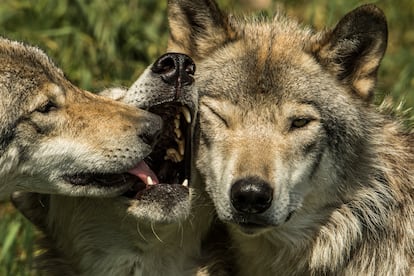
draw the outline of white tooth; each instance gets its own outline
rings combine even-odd
[[[184,156],[185,150],[185,144],[184,139],[180,140],[179,139],[175,139],[178,145],[178,151],[181,156]]]
[[[184,187],[188,187],[188,179],[185,179],[182,184]]]
[[[181,109],[182,113],[184,116],[187,123],[190,124],[191,122],[191,114],[188,108],[184,106]]]
[[[149,176],[147,176],[147,184],[150,185],[154,185],[154,183],[151,177]]]
[[[175,128],[174,131],[177,138],[181,138],[182,134],[181,130],[179,128]]]
[[[180,119],[179,118],[175,118],[174,121],[174,123],[175,129],[179,129],[180,125]]]

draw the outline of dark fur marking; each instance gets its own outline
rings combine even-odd
[[[314,163],[312,165],[310,176],[310,178],[314,178],[313,177],[317,171],[320,166],[322,159],[324,151],[323,153],[323,151],[319,151],[316,156]]]
[[[7,129],[0,133],[1,140],[0,138],[0,154],[1,156],[13,140],[15,136],[15,133],[13,129],[10,131],[8,131]]]

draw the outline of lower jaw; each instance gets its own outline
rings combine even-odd
[[[74,185],[70,183],[66,183],[65,185],[70,192],[71,190],[70,194],[74,196],[96,197],[105,198],[110,198],[117,197],[126,191],[130,186],[130,184],[119,185],[115,186],[106,186],[92,185],[94,184],[88,185],[84,185],[80,186],[78,185]]]
[[[191,205],[189,188],[176,184],[155,184],[137,193],[136,197],[132,197],[119,196],[118,199],[126,208],[128,214],[137,219],[141,219],[153,223],[159,222],[160,223],[173,223],[182,221],[190,215]]]
[[[128,191],[122,194],[121,197],[125,198],[132,201],[138,201],[144,199],[148,199],[149,196],[155,202],[157,202],[157,199],[161,200],[168,197],[174,198],[179,201],[182,194],[189,194],[188,182],[186,185],[180,184],[159,183],[157,184],[147,185],[143,183],[139,183],[141,184],[141,189],[134,191]]]
[[[244,224],[238,224],[237,226],[238,230],[244,234],[252,236],[261,234],[269,230],[270,227],[261,225],[247,223],[247,224],[242,223]]]
[[[269,231],[273,229],[275,229],[276,225],[273,225],[260,222],[260,223],[248,221],[243,221],[235,219],[227,220],[223,220],[229,227],[229,229],[233,232],[241,234],[245,236],[249,236],[251,237],[260,235]]]

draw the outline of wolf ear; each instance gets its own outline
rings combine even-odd
[[[223,13],[219,8],[217,4],[214,0],[168,0],[168,17],[170,29],[170,35],[168,45],[168,51],[184,53],[195,59],[206,57],[213,50],[227,41],[233,40],[234,35],[228,23],[228,16]]]
[[[41,230],[45,231],[46,227],[46,223],[49,207],[49,195],[27,192],[14,192],[11,196],[11,200],[14,206],[31,222],[37,227]]]
[[[312,50],[316,58],[323,66],[337,77],[339,81],[351,87],[356,94],[366,101],[370,101],[373,96],[373,91],[375,87],[378,68],[386,49],[388,32],[386,19],[382,11],[374,5],[363,5],[344,16],[332,31],[325,33],[317,42],[312,45]]]

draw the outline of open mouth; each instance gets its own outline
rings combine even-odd
[[[135,167],[128,172],[136,177],[137,180],[123,196],[139,199],[143,192],[146,190],[154,188],[158,185],[177,185],[187,188],[189,181],[191,165],[191,128],[192,116],[189,108],[178,102],[170,102],[152,106],[149,111],[160,116],[164,122],[164,126],[159,138],[155,143],[152,153],[148,156]]]
[[[154,141],[153,152],[128,172],[116,174],[101,174],[89,173],[65,176],[64,180],[76,186],[84,186],[102,188],[108,188],[131,187],[122,195],[132,199],[139,199],[144,192],[154,188],[158,185],[175,185],[173,186],[187,189],[190,175],[191,163],[191,127],[192,115],[188,107],[179,102],[167,102],[150,107],[149,111],[162,117],[164,124],[163,129],[157,141]]]
[[[128,183],[135,182],[135,177],[131,175],[126,173],[122,174],[103,174],[86,173],[82,174],[78,174],[64,177],[65,181],[77,186],[86,186],[109,187],[113,187],[122,186]]]

